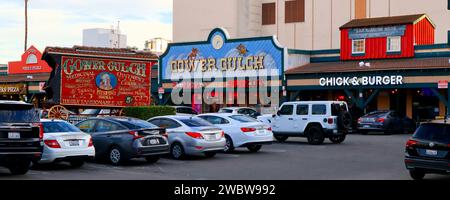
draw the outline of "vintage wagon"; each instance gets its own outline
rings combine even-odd
[[[43,58],[53,69],[48,81],[45,87],[46,97],[43,103],[45,109],[48,113],[48,118],[69,120],[73,114],[79,116],[77,112],[80,109],[94,108],[97,109],[109,109],[112,114],[121,115],[123,107],[132,106],[143,106],[151,104],[151,74],[152,66],[158,63],[158,56],[148,52],[137,51],[129,49],[96,48],[90,47],[74,46],[74,48],[47,47],[43,54]]]

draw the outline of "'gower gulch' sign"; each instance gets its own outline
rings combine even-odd
[[[88,105],[104,107],[144,106],[150,104],[150,80],[151,66],[155,64],[151,62],[144,62],[125,60],[106,59],[94,58],[66,57],[62,57],[61,66],[61,104],[66,105]]]

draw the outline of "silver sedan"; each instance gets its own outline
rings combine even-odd
[[[170,153],[173,158],[177,159],[181,159],[188,155],[203,155],[209,158],[214,157],[217,152],[224,150],[226,142],[223,131],[205,120],[194,116],[176,116],[165,116],[152,118],[147,121],[162,128],[165,128],[167,132],[170,146]]]

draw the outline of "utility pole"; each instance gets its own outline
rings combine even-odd
[[[118,43],[117,48],[120,48],[120,19],[117,23],[117,31]]]
[[[25,36],[24,49],[24,53],[27,49],[27,45],[28,33],[28,0],[25,0]]]

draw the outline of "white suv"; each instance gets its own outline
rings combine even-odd
[[[305,137],[308,139],[308,143],[317,145],[324,142],[325,138],[329,138],[330,141],[334,143],[342,143],[345,139],[348,130],[351,126],[352,121],[346,102],[338,101],[298,101],[296,102],[289,102],[283,103],[275,115],[265,115],[258,117],[259,120],[272,126],[272,128],[275,138],[279,141],[285,141],[289,137]]]

